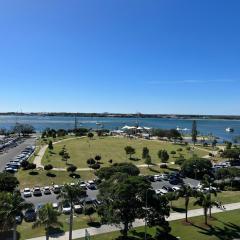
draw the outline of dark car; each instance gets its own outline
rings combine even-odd
[[[36,217],[37,217],[36,213],[34,209],[29,209],[27,210],[26,211],[24,216],[24,220],[27,222],[32,222],[36,221]]]
[[[169,181],[170,184],[175,185],[181,184],[183,182],[182,179],[178,178],[170,178]]]
[[[161,188],[164,189],[169,192],[173,192],[173,189],[169,186],[165,185]]]
[[[42,192],[40,188],[39,187],[35,187],[33,191],[33,195],[36,196],[42,196]]]

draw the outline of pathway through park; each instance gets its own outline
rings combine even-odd
[[[91,236],[97,235],[100,234],[118,231],[121,229],[115,226],[111,225],[102,225],[102,226],[98,228],[91,227],[84,229],[73,230],[73,239],[84,238],[86,230],[90,235]],[[236,203],[228,204],[225,205],[225,210],[220,209],[215,207],[212,209],[212,213],[216,213],[240,209],[240,202]],[[185,213],[178,213],[174,212],[176,213],[171,213],[168,219],[166,220],[170,221],[184,219],[185,217]],[[188,216],[189,218],[203,215],[203,209],[201,208],[202,209],[197,209],[188,211]],[[56,239],[59,240],[68,240],[68,236],[69,232],[66,232],[61,235],[51,235],[50,240]],[[133,224],[134,228],[142,226],[144,226],[144,221],[142,220],[136,220]],[[44,240],[47,238],[44,236],[30,239],[27,240]]]

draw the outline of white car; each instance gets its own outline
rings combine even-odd
[[[52,206],[54,209],[58,209],[59,207],[59,203],[57,202],[53,203],[52,202]]]
[[[30,188],[24,188],[23,195],[25,197],[31,197],[32,195]]]
[[[180,187],[174,186],[172,188],[174,192],[181,190],[180,189]]]
[[[154,181],[161,181],[160,175],[154,175]]]
[[[69,203],[63,203],[62,208],[62,213],[67,214],[69,214],[71,211],[71,207]]]

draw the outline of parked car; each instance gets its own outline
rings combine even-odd
[[[43,192],[46,196],[47,195],[51,194],[51,191],[49,187],[47,186],[45,187],[44,188]]]
[[[42,196],[42,192],[40,188],[39,187],[35,187],[33,190],[33,195],[36,196]]]
[[[57,202],[53,203],[52,202],[52,207],[57,210],[59,209],[59,203]]]
[[[165,185],[161,188],[167,191],[168,192],[173,192],[173,191],[172,187],[168,186],[169,185]]]
[[[17,215],[15,218],[15,222],[18,224],[21,224],[22,222],[22,217],[23,219],[22,213],[21,215]]]
[[[67,202],[66,202],[62,204],[62,213],[67,214],[69,214],[71,211],[71,207],[69,203]]]
[[[97,188],[94,182],[95,181],[88,181],[87,184],[87,188],[91,190],[96,190]]]
[[[183,180],[182,182],[182,179],[178,178],[170,178],[169,181],[170,184],[175,185],[182,184]]]
[[[160,179],[167,181],[169,179],[169,175],[167,174],[160,174],[159,177],[160,175]]]
[[[25,198],[30,197],[32,196],[32,192],[31,192],[30,188],[24,188],[23,193],[23,195]]]
[[[180,187],[174,186],[172,188],[174,192],[181,190],[180,189]]]
[[[161,181],[161,179],[160,175],[154,175],[154,181]]]
[[[26,210],[26,211],[24,215],[24,220],[27,222],[34,222],[35,221],[37,216],[35,210],[33,209],[30,209]]]
[[[79,214],[82,213],[83,209],[83,207],[79,202],[75,202],[73,206],[74,212]]]
[[[61,191],[61,189],[59,185],[54,185],[53,190],[53,191],[55,194],[59,194]]]

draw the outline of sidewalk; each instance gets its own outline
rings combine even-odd
[[[117,231],[121,230],[115,226],[109,225],[102,225],[101,227],[97,228],[90,227],[86,229],[91,236],[95,235]],[[212,213],[216,213],[228,211],[233,210],[240,209],[240,202],[236,203],[228,204],[225,205],[226,210],[222,210],[217,208],[212,208]],[[185,213],[171,213],[170,217],[166,220],[170,221],[184,219],[185,217]],[[85,229],[79,229],[73,231],[73,239],[84,238],[85,236]],[[194,217],[203,215],[203,209],[201,208],[202,209],[197,209],[188,211],[188,217]],[[50,236],[50,240],[56,239],[59,240],[68,240],[68,232],[63,233],[65,234],[59,236],[55,235],[51,237]],[[144,226],[144,221],[142,220],[136,220],[133,224],[133,228],[137,227]],[[47,238],[44,236],[30,239],[27,240],[44,240]]]

